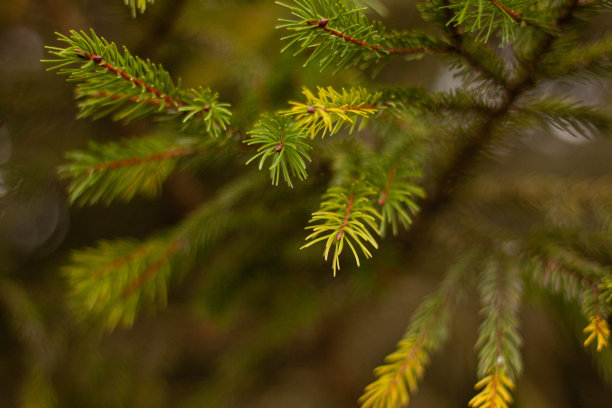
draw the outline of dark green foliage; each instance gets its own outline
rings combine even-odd
[[[311,161],[308,151],[313,148],[306,142],[307,137],[300,127],[298,123],[285,116],[273,116],[265,115],[256,125],[253,130],[249,131],[250,138],[244,142],[250,146],[261,145],[255,154],[247,163],[247,164],[259,158],[259,170],[263,168],[267,158],[271,160],[269,168],[273,184],[277,186],[281,174],[289,186],[293,187],[290,177],[296,177],[302,181],[307,178],[306,163]]]

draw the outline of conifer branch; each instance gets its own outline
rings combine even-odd
[[[367,48],[374,51],[379,51],[388,54],[420,54],[430,52],[442,52],[449,49],[449,45],[439,45],[435,47],[418,46],[401,48],[384,48],[380,45],[374,45],[358,39],[328,27],[327,25],[329,21],[329,18],[324,18],[318,21],[308,20],[307,19],[306,24],[322,30],[345,41],[358,46]]]
[[[358,267],[360,262],[356,247],[358,247],[366,258],[370,258],[372,254],[365,244],[369,244],[378,249],[378,245],[371,231],[377,231],[376,221],[381,217],[370,201],[375,191],[362,181],[355,181],[347,185],[330,187],[323,196],[320,210],[313,213],[310,223],[317,223],[307,227],[314,231],[304,239],[308,242],[299,249],[306,248],[318,242],[325,241],[324,257],[326,261],[333,246],[332,265],[334,276],[340,268],[340,262],[339,258],[346,244],[351,249]]]
[[[421,176],[421,173],[408,164],[393,160],[388,161],[383,158],[380,162],[373,170],[368,179],[373,188],[378,192],[376,204],[381,215],[380,225],[378,231],[380,236],[385,237],[387,225],[391,225],[393,235],[397,235],[399,231],[399,224],[406,230],[411,225],[412,219],[419,211],[419,206],[416,201],[425,196],[424,190],[414,182]]]
[[[537,101],[529,101],[516,108],[520,114],[526,114],[535,117],[544,123],[566,132],[576,137],[591,138],[598,135],[608,136],[612,127],[612,115],[594,106],[588,106],[582,105],[558,98],[550,97],[546,99]]]
[[[583,259],[577,254],[553,244],[548,244],[537,251],[548,258],[544,267],[538,266],[530,270],[531,274],[530,278],[539,285],[555,293],[561,293],[567,301],[571,299],[577,301],[584,316],[590,323],[583,331],[589,335],[583,344],[586,348],[593,340],[597,338],[597,351],[601,351],[608,344],[609,328],[605,319],[610,313],[610,306],[606,294],[602,293],[609,271],[593,262]]]
[[[407,87],[401,88],[385,88],[381,90],[380,103],[385,106],[393,113],[400,117],[406,112],[422,111],[427,113],[444,117],[451,113],[463,114],[468,113],[475,113],[481,115],[489,115],[493,113],[495,108],[479,94],[460,90],[455,90],[448,92],[430,92],[419,87]]]
[[[182,90],[179,85],[175,85],[170,76],[162,67],[134,56],[126,49],[121,54],[116,45],[98,36],[92,29],[88,36],[84,31],[79,32],[72,30],[70,37],[58,34],[59,40],[68,44],[67,48],[47,47],[58,59],[43,61],[54,64],[50,69],[59,69],[59,74],[68,75],[68,80],[79,83],[77,87],[77,96],[79,100],[80,118],[91,116],[95,119],[112,114],[114,119],[128,121],[145,116],[154,115],[177,118],[183,127],[188,127],[217,136],[227,128],[231,114],[226,103],[219,102],[217,94],[203,88]]]
[[[305,87],[302,92],[307,99],[306,103],[296,102],[289,102],[294,107],[280,113],[293,117],[300,127],[314,139],[319,133],[323,138],[328,134],[333,135],[346,128],[351,132],[356,128],[361,131],[366,125],[368,119],[385,108],[378,103],[381,95],[380,93],[371,93],[363,88],[354,88],[347,90],[343,88],[341,92],[336,91],[331,87],[323,88],[318,86],[316,95]]]
[[[460,60],[468,63],[476,72],[478,79],[483,79],[491,82],[498,87],[505,88],[508,81],[504,61],[495,53],[489,49],[486,45],[478,44],[472,36],[460,29],[459,26],[453,23],[455,16],[451,8],[451,4],[450,0],[434,0],[419,5],[419,9],[424,18],[437,24],[440,28],[446,32],[449,37],[449,41],[452,46],[451,53],[448,55],[453,55]],[[465,69],[461,73],[467,77],[473,77],[475,72]],[[456,64],[460,66],[463,64]]]
[[[306,163],[311,161],[308,151],[313,148],[306,142],[307,134],[303,132],[298,123],[285,116],[276,116],[264,115],[256,125],[254,129],[248,132],[250,138],[243,142],[250,146],[255,145],[259,146],[256,154],[247,161],[246,165],[259,158],[259,169],[261,170],[268,157],[272,161],[269,167],[272,183],[277,186],[281,174],[289,186],[294,187],[290,178],[295,177],[302,181],[307,178]]]
[[[542,62],[544,69],[540,76],[543,78],[563,78],[567,77],[572,78],[578,77],[585,80],[590,80],[597,76],[602,76],[609,75],[612,70],[612,37],[607,37],[591,44],[584,44],[580,46],[574,46],[570,49],[563,47],[556,49],[548,55]]]
[[[396,351],[386,357],[385,364],[376,368],[375,373],[377,379],[366,387],[363,394],[359,400],[362,408],[393,408],[407,405],[411,394],[416,392],[418,382],[423,376],[425,367],[429,362],[429,355],[440,347],[446,339],[451,316],[451,312],[458,302],[463,292],[466,274],[462,264],[456,264],[448,273],[437,292],[423,301],[414,314],[403,338],[398,344]]]
[[[176,244],[172,239],[152,239],[142,243],[132,240],[100,241],[96,247],[74,252],[70,264],[64,270],[71,288],[71,300],[74,305],[74,310],[82,319],[86,317],[98,320],[106,328],[111,330],[118,325],[131,326],[136,317],[141,301],[145,299],[149,302],[164,304],[166,297],[166,287],[170,272],[170,257],[158,255],[168,253]],[[126,288],[140,276],[148,271],[150,276],[134,291],[126,292]]]
[[[438,179],[437,186],[433,192],[429,194],[422,207],[423,218],[427,218],[448,202],[455,186],[464,175],[468,169],[472,167],[482,151],[491,143],[495,135],[495,129],[508,115],[514,106],[517,99],[530,89],[534,87],[536,78],[539,72],[539,64],[544,55],[549,51],[556,37],[551,34],[546,33],[534,49],[529,58],[523,61],[516,79],[503,88],[505,95],[501,104],[472,132],[472,136],[460,149],[448,167],[443,171]],[[577,7],[577,0],[571,0],[560,12],[557,20],[558,26],[562,27],[570,22]]]
[[[305,65],[320,55],[320,66],[322,70],[335,63],[335,73],[344,68],[354,66],[364,68],[373,63],[381,62],[388,57],[397,55],[437,53],[449,51],[449,45],[440,39],[420,32],[389,32],[379,23],[370,22],[362,13],[360,8],[349,8],[338,1],[314,0],[294,1],[290,4],[278,3],[290,10],[295,19],[278,19],[282,23],[276,28],[283,28],[295,32],[282,39],[290,41],[283,51],[295,45],[298,49],[295,54],[314,48]]]
[[[117,326],[131,327],[141,308],[155,306],[162,307],[166,305],[169,279],[177,269],[189,268],[197,258],[197,254],[209,248],[229,232],[238,226],[232,215],[236,204],[246,192],[258,185],[249,176],[228,184],[210,202],[206,203],[178,225],[165,232],[153,236],[143,241],[131,239],[119,239],[112,241],[99,241],[95,247],[78,250],[72,253],[71,262],[63,269],[70,288],[70,300],[77,318],[91,320],[99,324],[105,329],[112,330]]]
[[[521,340],[517,330],[518,322],[518,311],[522,290],[522,282],[518,273],[512,269],[502,270],[503,266],[491,260],[482,272],[480,292],[485,318],[480,327],[476,345],[479,349],[478,375],[480,379],[474,387],[480,391],[468,404],[474,408],[507,408],[512,399],[509,391],[514,388],[514,383],[522,368],[519,351]]]
[[[472,32],[476,32],[476,39],[482,38],[485,43],[489,40],[490,36],[495,32],[499,31],[502,42],[508,42],[514,38],[516,29],[520,24],[531,25],[541,28],[546,27],[546,19],[538,16],[535,12],[526,17],[526,12],[530,11],[535,4],[535,0],[484,0],[467,0],[469,1],[448,2],[449,9],[453,14],[449,21],[450,24],[461,26]]]
[[[502,10],[509,16],[517,23],[519,23],[523,21],[522,17],[522,13],[516,11],[506,6],[499,0],[489,0],[489,2]]]
[[[68,162],[59,167],[60,177],[70,180],[68,187],[70,201],[79,205],[102,203],[106,205],[117,199],[126,201],[132,199],[137,193],[150,197],[159,194],[163,182],[180,164],[193,157],[208,152],[210,141],[193,138],[176,138],[165,135],[156,134],[143,138],[129,139],[104,145],[90,143],[88,151],[73,151],[66,154]]]

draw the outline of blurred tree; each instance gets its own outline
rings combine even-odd
[[[611,393],[590,376],[582,380],[585,390],[564,391],[560,380],[543,381],[545,368],[529,365],[534,350],[546,349],[564,358],[574,350],[554,351],[560,332],[551,332],[539,310],[548,306],[592,353],[604,381],[612,380],[608,319],[612,302],[612,190],[606,137],[612,128],[609,104],[612,40],[601,23],[610,18],[610,1],[469,1],[427,0],[418,5],[420,30],[387,27],[371,18],[363,4],[385,13],[383,3],[368,1],[292,0],[276,6],[257,2],[153,1],[95,1],[86,3],[50,1],[14,3],[6,21],[23,21],[27,7],[39,29],[75,27],[60,36],[44,62],[76,84],[77,117],[98,119],[93,125],[69,120],[73,108],[55,102],[65,97],[65,86],[38,72],[39,35],[17,23],[1,32],[2,102],[3,201],[6,272],[0,281],[6,338],[5,371],[20,371],[0,380],[10,391],[7,406],[266,406],[353,406],[373,364],[389,349],[408,313],[413,314],[406,332],[359,399],[362,407],[399,407],[408,404],[436,350],[443,360],[432,362],[434,396],[425,389],[410,406],[508,407],[516,398],[515,406],[604,406]],[[86,132],[95,134],[88,146],[67,152],[57,174],[67,181],[68,201],[76,206],[69,214],[52,172],[59,152],[84,144]],[[351,269],[333,282],[314,278],[321,265],[314,253],[320,245],[335,274]],[[295,55],[277,54],[274,21],[278,15],[286,49]],[[428,55],[440,57],[447,74],[415,80],[419,73],[442,69]],[[42,134],[62,136],[55,145],[32,150]],[[301,227],[318,202],[304,243]],[[122,49],[98,34],[103,30],[109,38],[127,38]],[[431,279],[442,282],[422,301]],[[153,319],[148,313],[168,303],[170,307]],[[569,164],[569,156],[582,152],[589,157]],[[466,370],[476,371],[474,394]],[[184,72],[184,81],[176,80],[167,70]],[[450,330],[457,332],[452,345],[444,345]],[[43,24],[42,10],[58,18]],[[270,181],[244,162],[269,172]],[[162,59],[164,67],[134,54]],[[522,387],[515,388],[526,362]],[[364,263],[381,245],[380,256]],[[53,273],[61,263],[64,280]],[[40,263],[49,273],[33,272]],[[464,294],[479,293],[479,303]],[[345,256],[362,267],[347,266]],[[406,10],[389,16],[413,15]]]

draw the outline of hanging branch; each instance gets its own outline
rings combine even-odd
[[[228,108],[230,104],[218,102],[218,94],[204,88],[183,90],[173,82],[168,73],[160,66],[131,55],[126,48],[121,54],[116,45],[107,41],[91,30],[90,35],[72,30],[70,38],[58,33],[59,40],[68,44],[67,48],[47,47],[58,59],[43,61],[54,64],[50,69],[59,69],[59,74],[68,75],[68,81],[79,82],[76,93],[79,100],[80,118],[91,116],[95,119],[113,114],[113,119],[129,121],[138,118],[151,115],[177,118],[184,127],[188,126],[214,136],[220,135],[227,127],[231,114]]]
[[[386,357],[385,364],[375,369],[376,380],[367,386],[359,400],[362,408],[394,408],[407,405],[410,399],[410,394],[416,393],[418,382],[423,376],[426,365],[429,364],[430,355],[442,345],[448,336],[448,328],[453,310],[462,296],[469,274],[466,268],[468,263],[463,262],[454,265],[448,272],[437,291],[422,302],[414,314],[402,339],[398,344],[396,351]]]
[[[480,392],[470,400],[469,405],[474,408],[507,408],[512,401],[510,391],[514,388],[515,382],[522,369],[519,350],[521,339],[517,331],[518,323],[518,311],[522,290],[522,281],[519,274],[511,269],[506,270],[503,265],[491,260],[482,272],[480,292],[483,307],[482,312],[485,318],[480,327],[476,345],[479,349],[478,375],[480,379],[475,386]]]

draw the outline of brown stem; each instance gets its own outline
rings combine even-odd
[[[500,0],[489,0],[490,2],[491,3],[497,7],[502,10],[512,18],[515,22],[519,23],[523,21],[522,15],[521,13],[509,8],[503,4]]]
[[[512,109],[516,100],[527,91],[534,87],[541,59],[548,52],[556,37],[552,34],[546,34],[545,36],[534,50],[528,61],[520,69],[517,78],[514,82],[507,84],[503,81],[505,94],[501,104],[483,123],[472,132],[473,137],[461,147],[451,163],[441,174],[436,181],[434,189],[422,205],[421,215],[415,219],[410,236],[411,242],[407,245],[415,245],[427,228],[427,224],[436,218],[435,214],[451,201],[457,187],[466,175],[475,165],[482,152],[493,140],[495,127],[499,125]],[[573,17],[573,13],[578,6],[578,0],[568,0],[567,6],[559,16],[557,21],[560,27],[570,22]],[[462,42],[461,34],[455,28],[450,27],[456,42]]]
[[[484,64],[482,64],[478,58],[471,53],[467,51],[463,43],[463,34],[455,24],[450,23],[454,16],[450,6],[450,0],[443,0],[445,15],[446,13],[446,18],[449,23],[445,28],[450,32],[452,45],[452,51],[462,58],[475,69],[485,75],[497,85],[501,87],[505,87],[507,86],[505,78],[501,77],[491,70]]]
[[[345,218],[344,217],[343,223],[337,235],[336,236],[336,240],[340,240],[341,239],[344,232],[344,230],[348,224],[351,213],[353,201],[354,199],[354,191],[350,196],[348,200],[348,204],[347,206]]]
[[[167,264],[172,257],[182,246],[178,240],[171,242],[171,243],[163,254],[157,259],[148,265],[143,272],[142,272],[128,284],[125,287],[121,295],[124,300],[128,298],[156,275],[159,270]]]
[[[445,45],[441,45],[436,47],[425,47],[421,46],[401,48],[386,48],[386,49],[379,45],[374,45],[343,33],[334,29],[327,27],[329,19],[325,18],[318,21],[310,20],[306,22],[309,26],[314,26],[335,36],[355,45],[373,50],[374,51],[385,52],[391,54],[409,54],[429,52],[441,52],[449,50],[451,47]]]
[[[362,110],[371,109],[375,109],[379,106],[375,105],[371,104],[372,105],[366,105],[354,106],[344,107],[338,108],[345,111],[350,110]],[[307,111],[309,113],[314,113],[317,109],[325,112],[329,112],[327,107],[313,106],[308,106]]]
[[[89,167],[86,171],[87,174],[93,174],[101,171],[105,171],[140,165],[146,163],[156,162],[170,159],[178,157],[188,156],[197,153],[198,151],[189,147],[179,148],[181,147],[174,147],[160,153],[155,153],[146,157],[132,157],[119,160],[101,163],[95,166]]]
[[[392,183],[395,177],[396,171],[395,165],[394,167],[393,165],[389,171],[385,188],[381,195],[381,197],[379,200],[378,204],[379,206],[383,206],[386,202],[390,189]]]
[[[128,73],[123,71],[120,69],[115,67],[106,61],[99,55],[91,54],[77,48],[73,51],[81,58],[92,61],[97,65],[104,68],[139,87],[144,87],[146,91],[165,101],[166,104],[177,107],[185,106],[185,103],[170,96],[162,92],[155,87],[137,78],[132,76]]]
[[[91,273],[90,279],[96,279],[101,277],[111,271],[118,269],[131,262],[135,259],[139,257],[145,252],[145,247],[141,246],[120,257],[115,259],[96,270]]]
[[[100,91],[96,91],[92,92],[87,92],[87,96],[90,96],[100,98],[109,98],[113,100],[127,100],[134,103],[140,103],[144,101],[147,105],[162,106],[169,108],[176,106],[167,101],[162,99],[157,99],[152,97],[148,97],[144,98],[142,96],[138,95],[128,97],[127,95],[123,94],[111,94],[110,92]]]

